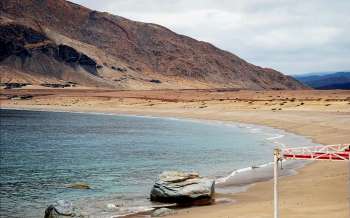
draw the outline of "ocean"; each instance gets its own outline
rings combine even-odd
[[[217,191],[222,192],[233,192],[242,190],[253,182],[269,179],[272,175],[271,165],[273,149],[276,145],[289,146],[297,146],[314,145],[310,139],[283,131],[267,127],[234,123],[168,118],[86,113],[53,112],[0,109],[0,161],[0,217],[43,217],[45,208],[52,203],[62,199],[70,201],[91,217],[109,217],[113,215],[121,215],[149,209],[151,204],[148,199],[149,193],[154,181],[161,172],[167,170],[195,171],[204,176],[217,178]],[[88,184],[92,188],[86,190],[68,189],[67,185],[81,182]],[[295,173],[294,169],[301,166],[291,162],[284,167],[284,174]],[[121,205],[118,209],[109,207],[110,203]]]

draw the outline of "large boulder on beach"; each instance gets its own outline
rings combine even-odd
[[[150,197],[152,202],[153,201],[168,203],[175,203],[183,205],[204,205],[213,203],[215,190],[214,187],[216,182],[212,179],[200,177],[198,173],[191,173],[172,171],[165,171],[160,175],[158,179],[155,183],[151,191]]]
[[[80,213],[77,208],[75,208],[71,202],[63,200],[59,200],[53,204],[47,207],[47,208],[45,211],[45,213],[44,218],[58,218],[77,217],[82,217]]]

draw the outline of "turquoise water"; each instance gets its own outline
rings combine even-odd
[[[307,144],[311,142],[302,137],[267,128],[245,125],[232,125],[215,122],[202,122],[191,120],[181,120],[177,119],[78,113],[7,110],[1,109],[1,142],[0,217],[42,217],[46,206],[60,199],[71,200],[82,207],[87,207],[88,214],[97,214],[103,212],[109,215],[116,212],[105,208],[107,204],[122,201],[127,204],[139,206],[148,202],[147,198],[151,187],[158,174],[165,170],[178,170],[197,171],[202,175],[214,177],[223,177],[230,174],[233,170],[251,166],[255,166],[272,161],[273,140],[288,143]],[[66,184],[81,182],[89,184],[93,189],[87,190],[75,190],[66,188]]]

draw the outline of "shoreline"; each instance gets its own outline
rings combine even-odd
[[[265,140],[271,141],[271,144],[278,144],[284,145],[276,141],[271,140],[276,139],[287,137],[293,136],[302,137],[306,141],[310,141],[310,144],[316,144],[312,139],[306,136],[299,135],[293,132],[289,132],[285,130],[258,124],[253,124],[240,122],[228,121],[214,120],[194,118],[184,117],[159,116],[149,115],[144,115],[127,113],[111,113],[88,111],[79,111],[59,110],[43,109],[21,108],[1,108],[0,106],[0,110],[13,110],[24,111],[45,112],[68,113],[86,114],[97,115],[116,116],[133,117],[137,117],[149,119],[155,119],[178,120],[184,122],[192,122],[208,124],[214,125],[215,124],[222,125],[226,125],[249,129],[262,129],[266,133],[273,134],[270,132],[276,132],[277,135],[266,138]],[[250,168],[255,167],[259,168],[266,167],[269,165],[273,164],[273,162],[267,162],[261,164],[257,166],[247,166],[243,168],[236,169],[230,172],[229,175],[225,175],[224,177],[220,177],[220,179],[224,179],[237,171],[238,172]],[[298,170],[308,164],[299,164],[304,166],[298,167],[297,166]],[[253,182],[246,185],[251,185],[257,182]],[[284,176],[290,176],[291,173],[288,174]],[[295,174],[292,175],[297,175],[297,170]],[[323,145],[318,143],[317,143],[317,145]],[[261,181],[266,181],[265,179]]]
[[[249,122],[233,121],[227,120],[211,119],[194,117],[184,116],[177,116],[173,114],[168,114],[156,115],[152,113],[149,114],[145,113],[131,113],[123,111],[112,112],[102,111],[84,110],[78,111],[80,110],[58,110],[51,108],[42,108],[20,107],[3,107],[2,108],[0,104],[0,109],[7,110],[16,110],[31,111],[46,112],[69,113],[89,114],[96,115],[111,115],[133,117],[151,118],[170,119],[176,119],[184,121],[197,122],[205,122],[223,124],[233,125],[254,126],[265,128],[269,128],[274,130],[283,131],[288,134],[292,134],[303,137],[307,139],[311,140],[311,143],[325,145],[325,143],[317,142],[317,139],[312,138],[308,135],[303,135],[297,132],[291,131],[287,128],[282,128],[254,122]],[[270,138],[275,138],[274,136]]]
[[[52,109],[78,111],[84,112],[93,111],[97,112],[144,115],[163,117],[187,118],[247,123],[261,125],[279,129],[311,139],[316,143],[327,144],[350,143],[350,119],[349,100],[350,92],[342,91],[304,91],[292,91],[282,92],[278,91],[256,92],[243,92],[211,93],[190,91],[182,92],[159,91],[149,92],[91,92],[87,93],[61,94],[49,90],[41,93],[52,92],[51,96],[46,96],[37,94],[33,100],[21,101],[1,100],[1,107],[15,107],[35,109]],[[284,177],[280,179],[281,216],[287,218],[303,217],[318,218],[326,218],[332,217],[349,218],[348,187],[348,163],[338,162],[319,161],[314,162],[299,170],[297,175]],[[271,217],[273,213],[272,182],[268,181],[256,183],[245,192],[230,196],[236,203],[232,205],[215,205],[180,210],[173,218],[216,218],[236,216],[243,218],[259,217],[266,218]],[[274,111],[275,105],[281,105],[282,111]],[[305,104],[300,104],[306,100]]]
[[[272,176],[267,171],[272,171],[272,162],[265,162],[258,165],[248,166],[232,170],[227,174],[221,176],[215,175],[209,175],[215,177],[217,187],[215,188],[221,191],[216,192],[217,198],[217,202],[212,205],[220,205],[222,204],[231,205],[236,203],[231,197],[236,194],[248,191],[250,187],[254,186],[257,183],[271,180]],[[139,117],[149,119],[156,119],[175,120],[183,122],[193,122],[212,125],[224,125],[225,128],[229,128],[233,126],[237,128],[244,128],[246,132],[250,132],[252,134],[251,130],[261,130],[261,133],[268,135],[276,135],[288,138],[288,136],[295,133],[289,133],[283,130],[256,124],[248,124],[230,121],[208,120],[203,119],[181,118],[158,116],[139,115],[131,114],[110,113],[86,111],[69,111],[41,109],[19,108],[0,108],[0,110],[28,111],[38,112],[61,113],[86,114],[91,115],[117,116],[128,117]],[[303,163],[298,165],[286,167],[293,164],[284,164],[285,167],[280,176],[285,177],[297,175],[298,170],[310,163]],[[144,207],[146,211],[136,212],[131,212],[127,214],[116,215],[113,217],[131,217],[142,214],[149,214],[153,211],[151,205],[140,205],[139,208]],[[235,181],[235,185],[229,184],[224,184],[231,179],[235,179],[236,176],[240,177],[241,182],[242,179],[248,182],[240,183]],[[256,174],[264,174],[264,176],[258,179],[253,179],[257,177]],[[265,140],[269,140],[271,138],[276,138],[276,136],[271,136]],[[308,141],[310,140],[303,137],[303,140]],[[176,209],[180,209],[182,207],[173,207]],[[129,206],[124,207],[129,209]],[[187,208],[193,208],[194,206]]]
[[[249,126],[255,126],[264,128],[268,128],[279,131],[283,131],[288,134],[292,134],[304,137],[305,138],[311,140],[312,143],[316,143],[313,139],[308,136],[301,135],[294,132],[289,131],[285,129],[254,123],[249,123],[233,121],[217,120],[212,119],[196,118],[176,116],[166,116],[168,115],[160,116],[156,116],[152,114],[144,114],[116,112],[86,111],[64,110],[59,110],[43,108],[44,109],[37,108],[13,107],[15,108],[9,107],[0,107],[0,110],[16,110],[29,111],[46,112],[69,113],[89,114],[96,115],[100,115],[123,116],[132,117],[151,118],[149,119],[155,118],[164,119],[177,120],[193,122],[197,122],[204,123],[202,122],[213,124],[220,124],[242,126],[248,127]],[[268,139],[280,138],[280,136],[275,136],[277,137],[272,137]]]
[[[25,108],[0,107],[0,110],[32,111],[37,112],[71,113],[83,114],[96,115],[115,116],[138,117],[150,119],[167,119],[184,121],[191,122],[195,122],[224,125],[232,125],[241,128],[253,129],[260,128],[270,131],[264,133],[270,133],[274,131],[279,132],[278,136],[272,136],[266,140],[283,137],[290,135],[295,135],[301,137],[306,141],[309,141],[314,144],[313,140],[305,136],[302,136],[292,132],[289,132],[285,130],[258,124],[254,124],[231,121],[227,121],[182,117],[160,116],[149,115],[141,114],[121,113],[115,112],[113,113],[109,112],[83,111],[57,110],[53,109],[41,108]],[[228,188],[233,185],[223,184],[228,180],[233,178],[237,174],[244,173],[253,174],[252,170],[255,170],[255,167],[259,169],[266,170],[270,167],[272,172],[272,162],[267,162],[256,166],[249,166],[242,168],[236,169],[232,171],[227,175],[221,176],[223,177],[216,178],[216,185],[220,184],[218,188],[222,190],[231,188]],[[259,179],[255,181],[251,181],[233,186],[230,191],[222,192],[217,193],[218,196],[229,196],[230,201],[229,205],[236,204],[235,200],[231,199],[233,196],[247,191],[258,183],[271,181],[274,177],[266,175],[266,177]],[[313,163],[313,161],[308,162],[299,163],[285,171],[281,171],[281,178],[293,176],[298,175],[298,171],[309,165]],[[131,213],[124,215],[118,215],[114,217],[133,217],[138,215],[147,213],[148,211],[141,212]],[[218,203],[208,206],[220,205],[223,203]],[[233,187],[236,190],[232,190]],[[194,206],[189,208],[195,208]],[[280,134],[282,132],[285,134]]]

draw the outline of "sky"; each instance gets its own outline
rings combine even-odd
[[[278,70],[286,74],[297,74],[313,72],[321,72],[350,70],[350,0],[71,0],[76,3],[98,11],[102,11],[139,21],[159,24],[168,28],[177,33],[189,36],[198,40],[209,42],[220,48],[233,53],[253,64]]]

